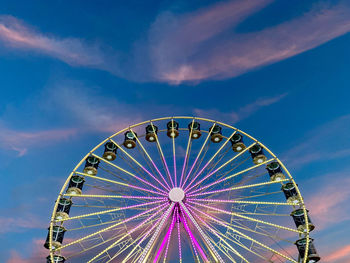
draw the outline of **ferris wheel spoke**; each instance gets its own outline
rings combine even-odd
[[[270,159],[266,161],[248,168],[233,174],[228,176],[209,184],[194,190],[194,191],[189,192],[189,194],[192,194],[197,192],[202,191],[208,188],[223,182],[238,176],[242,174],[255,169],[265,164],[267,164],[273,161],[275,159],[273,158]]]
[[[209,131],[205,140],[202,145],[200,150],[197,155],[191,167],[189,172],[188,172],[186,177],[181,187],[182,188],[184,187],[187,181],[195,166],[205,146],[206,146],[211,134],[212,130],[213,130],[215,125],[213,125],[210,129],[210,131]]]
[[[187,216],[194,225],[205,243],[208,247],[208,248],[215,260],[222,263],[224,262],[207,237],[203,231],[198,224],[182,201],[179,202],[181,211]]]
[[[125,183],[124,183],[109,179],[96,176],[91,175],[84,173],[78,172],[74,172],[77,174],[83,175],[86,177],[92,178],[94,179],[103,181],[124,186],[124,187],[131,188],[139,190],[146,192],[152,193],[157,195],[166,196],[169,194],[163,193],[162,193],[151,190],[137,186]],[[80,196],[78,195],[69,195],[72,196]],[[66,195],[68,196],[67,193]]]
[[[158,258],[159,260],[160,258],[163,250],[166,246],[165,259],[166,257],[168,245],[171,237],[172,232],[175,222],[176,218],[175,216],[175,212],[173,209],[173,213],[172,220],[167,232],[166,233],[160,246],[153,261],[154,262],[158,262]]]
[[[167,187],[162,183],[149,171],[141,164],[134,158],[129,154],[118,144],[112,139],[109,140],[113,143],[126,155],[135,163],[145,172],[152,178],[157,182],[165,189],[167,189]]]
[[[153,200],[165,200],[165,198],[163,197],[144,196],[137,196],[119,195],[92,195],[86,194],[76,195],[64,194],[64,196],[82,198],[110,198],[123,199],[127,199],[146,200],[148,199]]]
[[[170,187],[168,183],[163,175],[160,171],[159,169],[153,160],[150,156],[149,154],[141,142],[135,134],[131,128],[130,130],[136,139],[138,143],[138,144],[142,149],[144,153],[152,164],[154,168],[155,168],[157,172],[163,180],[164,181],[166,185],[168,190],[170,190]]]
[[[181,242],[180,225],[180,218],[179,214],[178,207],[176,209],[177,225],[178,242],[178,246],[179,258],[179,262],[182,263],[182,253]]]
[[[163,164],[165,168],[167,174],[170,180],[172,187],[174,187],[174,183],[172,179],[171,174],[168,167],[163,151],[161,146],[159,140],[158,136],[154,129],[154,126],[152,122],[150,122],[151,127],[152,126],[156,140],[157,148],[161,158]]]
[[[137,243],[137,244],[128,254],[123,260],[122,263],[125,263],[133,254],[135,250],[139,248],[141,249],[141,245],[144,241],[150,234],[159,224],[162,218],[161,216],[160,218],[155,221],[158,221],[154,224],[152,226],[144,235],[140,235],[139,239],[141,240]]]
[[[177,187],[177,178],[176,163],[176,155],[175,142],[175,138],[176,137],[172,136],[172,142],[173,156],[173,160],[174,176],[174,186]],[[172,128],[174,125],[174,121],[172,118],[171,122],[172,120]]]
[[[204,181],[214,174],[216,173],[228,164],[235,160],[242,155],[252,147],[257,144],[254,142],[242,151],[237,154],[234,156],[229,160],[220,166],[210,173],[207,174],[204,178],[200,180],[192,186],[190,188],[190,186],[194,181],[193,179],[188,185],[185,190],[188,191],[189,191],[195,187],[199,185]]]
[[[191,123],[191,127],[190,132],[188,139],[184,161],[181,174],[179,185],[180,187],[182,186],[182,182],[185,171],[189,157],[189,151],[191,146],[192,140],[193,127],[194,123],[194,118]]]
[[[240,242],[231,238],[226,235],[222,234],[220,231],[216,231],[215,227],[211,224],[208,222],[207,224],[198,214],[194,213],[201,221],[204,224],[208,225],[208,229],[212,229],[217,233],[214,235],[219,235],[221,236],[220,240],[224,241],[226,239],[232,242],[246,250],[259,257],[265,260],[269,261],[267,258],[250,249]],[[243,228],[244,227],[237,226],[230,224],[231,231],[233,226],[235,227],[242,228],[245,230],[247,231],[251,231],[255,233],[257,233],[256,231],[246,228],[248,227]],[[214,217],[212,217],[212,221],[214,219],[218,220]],[[241,255],[240,257],[244,260],[246,260],[245,258],[243,259]],[[192,210],[190,207],[189,209],[192,211]],[[224,224],[219,224],[222,225]],[[225,224],[224,226],[226,226]]]
[[[187,196],[190,197],[199,196],[215,194],[236,190],[258,187],[263,186],[275,184],[281,184],[282,182],[291,181],[288,179],[283,179],[279,181],[271,181],[253,184],[240,186],[225,188],[226,189],[215,190],[204,192],[191,194],[190,192]]]
[[[158,237],[159,233],[163,227],[166,220],[173,209],[175,205],[173,202],[172,202],[170,206],[166,211],[163,216],[162,219],[156,229],[151,238],[147,244],[141,256],[138,261],[138,263],[142,263],[146,262],[148,257],[149,257],[149,253],[155,241]]]
[[[147,214],[156,210],[161,211],[168,205],[165,204],[163,204],[156,207],[152,208],[148,210],[126,219],[118,222],[117,223],[93,233],[85,236],[79,239],[73,241],[60,247],[59,249],[62,250],[62,249],[81,242],[94,236],[112,229],[122,224],[124,224],[138,218],[143,216]]]
[[[190,238],[191,244],[195,253],[196,259],[197,257],[198,262],[200,262],[199,257],[197,252],[197,248],[201,256],[204,261],[204,262],[208,262],[208,259],[203,250],[194,236],[187,223],[187,221],[183,214],[182,216],[182,220],[184,223],[185,230],[186,230]]]
[[[93,216],[97,215],[106,214],[114,212],[119,211],[136,208],[141,207],[143,207],[160,203],[166,201],[166,199],[162,200],[139,204],[123,207],[106,210],[92,213],[85,214],[77,216],[70,217],[63,219],[57,220],[54,222],[62,222],[67,221],[84,218]]]
[[[277,205],[294,206],[296,205],[292,203],[278,202],[274,202],[256,201],[249,201],[231,200],[213,199],[203,199],[187,198],[188,201],[202,202],[219,203],[228,203],[247,204],[251,204],[270,205]]]
[[[219,232],[210,227],[198,214],[192,212],[204,226],[206,226],[208,230],[214,234],[216,236],[223,242],[238,256],[244,261],[248,263],[250,262],[246,259],[235,249],[223,239],[220,237]],[[216,245],[216,244],[213,240],[212,243]],[[189,207],[188,209],[191,211],[192,211]]]
[[[299,234],[304,234],[301,231],[287,227],[286,227],[268,222],[261,220],[245,216],[241,214],[234,212],[230,212],[225,210],[210,206],[195,202],[191,201],[188,201],[188,202],[193,204],[198,205],[205,208],[210,209],[213,211],[219,212],[224,214],[231,215],[238,217],[255,222],[261,223],[267,225],[285,230],[298,233]],[[271,215],[273,214],[268,214]]]
[[[268,250],[275,254],[276,254],[294,263],[298,263],[298,262],[291,258],[269,247],[262,243],[243,233],[234,228],[231,227],[230,224],[214,218],[208,214],[198,209],[193,206],[189,205],[189,207],[197,211],[205,216],[218,224],[226,227],[230,229],[246,239],[251,241]]]
[[[94,257],[87,262],[88,263],[90,263],[97,259],[104,254],[109,250],[114,247],[122,240],[126,237],[128,236],[140,228],[146,225],[144,224],[146,223],[156,216],[156,215],[160,213],[160,211],[158,211],[151,216],[147,218],[135,227],[132,229],[127,232],[129,233],[127,233],[120,238],[105,249],[103,250]]]
[[[189,188],[192,184],[203,172],[207,167],[213,160],[221,151],[226,145],[230,140],[230,138],[237,132],[235,131],[228,137],[227,137],[225,141],[221,146],[215,153],[208,161],[203,167],[196,175],[187,186],[186,189],[190,189],[193,187]],[[215,169],[213,172],[209,173],[209,174],[217,172],[216,171]],[[208,134],[210,137],[211,132],[209,132]],[[211,128],[214,128],[214,124],[213,127]]]
[[[155,186],[149,182],[143,179],[128,171],[110,162],[99,156],[95,154],[92,154],[92,156],[93,156],[115,168],[116,168],[121,171],[131,176],[136,179],[140,182],[142,182],[147,185],[150,186],[155,189],[162,193],[168,194],[165,191]]]

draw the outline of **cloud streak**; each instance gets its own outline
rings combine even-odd
[[[348,263],[350,260],[350,245],[348,244],[334,251],[321,259],[325,262],[333,262],[331,263],[343,262],[347,261]]]
[[[25,155],[30,147],[36,147],[42,145],[46,145],[55,142],[59,141],[66,140],[75,135],[77,131],[76,129],[63,129],[45,130],[29,132],[30,131],[19,131],[7,128],[0,124],[0,147],[7,150],[9,149],[17,152],[19,157]]]
[[[116,63],[112,63],[112,59],[117,59],[117,57],[112,50],[105,47],[102,47],[97,44],[92,44],[78,38],[62,38],[47,34],[42,33],[35,30],[20,20],[12,16],[0,15],[0,41],[10,48],[28,51],[32,51],[58,59],[72,66],[81,66],[95,68],[105,70],[118,75],[118,68]]]
[[[225,79],[235,77],[263,66],[278,62],[314,48],[324,43],[349,32],[350,28],[350,6],[345,0],[335,4],[317,5],[310,11],[301,16],[274,26],[251,32],[237,32],[236,27],[247,18],[270,4],[273,0],[234,0],[219,2],[192,12],[183,14],[174,14],[170,12],[161,12],[150,27],[146,39],[139,39],[132,44],[135,48],[126,54],[118,53],[111,48],[88,42],[78,38],[69,37],[63,38],[40,32],[14,17],[10,16],[0,16],[0,41],[10,48],[27,51],[32,51],[56,58],[70,65],[94,68],[110,72],[116,76],[136,81],[155,81],[176,84],[191,82],[195,83],[211,79]]]
[[[184,15],[177,16],[167,13],[163,14],[153,25],[150,31],[150,54],[154,67],[154,78],[159,80],[177,84],[184,82],[197,82],[209,79],[222,79],[234,77],[256,68],[286,59],[318,46],[332,39],[342,35],[350,31],[350,6],[344,2],[327,8],[316,7],[302,16],[275,26],[258,31],[245,33],[230,32],[230,34],[220,34],[234,28],[241,20],[265,6],[272,1],[258,1],[253,0],[247,1],[240,0],[236,1],[229,1],[217,4],[205,9]]]
[[[207,110],[199,109],[198,108],[193,110],[194,114],[199,116],[212,118],[215,119],[218,115],[223,120],[227,121],[230,123],[236,123],[251,116],[251,115],[265,107],[269,106],[278,102],[284,98],[289,94],[285,93],[271,97],[263,97],[259,98],[253,102],[246,105],[240,108],[236,111],[226,112],[221,112],[216,109],[211,109]]]

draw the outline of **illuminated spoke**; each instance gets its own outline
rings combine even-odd
[[[274,184],[279,184],[283,182],[290,181],[289,179],[282,179],[284,180],[276,181],[272,181],[260,183],[248,185],[233,187],[228,188],[224,189],[216,190],[206,192],[191,194],[186,195],[189,197],[207,195],[216,194],[224,192],[228,192],[228,191],[245,189],[250,188],[256,187],[269,185]]]
[[[167,196],[167,193],[162,193],[151,190],[137,186],[120,182],[113,180],[96,176],[89,175],[84,173],[76,172],[76,174],[80,174],[85,176],[88,177],[99,180],[107,182],[124,186],[128,188],[132,188],[134,189],[143,191],[151,193],[158,195]],[[71,195],[74,196],[79,196],[77,195]]]
[[[291,258],[271,248],[252,238],[244,234],[236,229],[232,228],[229,224],[220,220],[218,220],[196,208],[192,206],[189,207],[197,211],[218,224],[219,224],[228,228],[245,238],[253,242],[270,251],[286,259],[292,261],[290,262],[298,263],[298,262]]]
[[[193,199],[189,198],[186,200],[191,201],[199,202],[203,202],[224,203],[232,203],[247,204],[251,204],[270,205],[285,205],[292,206],[296,204],[291,203],[276,202],[272,202],[254,201],[248,201],[230,200],[212,199]]]
[[[226,211],[218,208],[209,206],[195,202],[191,201],[189,201],[190,203],[198,205],[217,212],[221,212],[221,213],[235,216],[252,221],[275,227],[281,229],[290,231],[295,232],[299,234],[301,234],[303,233],[298,230],[282,226],[268,222],[262,220],[256,219],[242,215],[238,213]]]
[[[187,186],[186,189],[190,189],[189,188],[192,184],[198,177],[198,176],[202,174],[203,172],[212,161],[221,151],[226,145],[229,141],[232,136],[237,132],[235,130],[225,141],[221,146],[209,160],[203,167],[196,175]],[[213,170],[215,171],[211,173],[215,173],[216,171],[217,170]],[[208,135],[209,135],[212,133],[210,132]],[[235,158],[231,159],[234,160]],[[213,125],[212,129],[214,127]],[[209,174],[211,174],[210,172]]]
[[[231,179],[242,174],[250,171],[261,166],[270,162],[274,160],[273,158],[266,161],[248,168],[241,171],[228,176],[226,176],[223,178],[207,185],[199,188],[195,190],[190,192],[190,194],[205,190],[206,189],[213,186],[223,182]]]
[[[126,155],[135,163],[150,176],[157,182],[165,189],[167,189],[167,187],[162,183],[150,172],[142,165],[129,154],[122,148],[124,147],[122,147],[115,142],[114,140],[110,139],[110,141],[114,143],[122,152]]]
[[[98,156],[94,154],[91,154],[95,157],[99,159],[113,167],[116,168],[121,171],[133,177],[139,181],[144,183],[148,185],[162,193],[166,193],[165,191],[153,185],[147,181],[143,179],[124,169],[106,160],[105,159]]]
[[[168,190],[170,190],[170,187],[168,183],[165,179],[164,177],[153,160],[148,153],[147,150],[146,150],[141,142],[135,134],[131,128],[130,130],[133,134],[136,139],[139,146],[140,146],[147,157],[152,164],[154,168],[155,168],[157,172],[163,180],[164,181],[166,185]],[[154,127],[153,130],[154,132]]]
[[[94,236],[112,229],[115,228],[115,227],[133,220],[145,215],[146,214],[156,210],[160,211],[164,210],[165,206],[167,206],[168,205],[164,204],[148,210],[136,215],[124,220],[105,228],[93,233],[64,245],[61,247],[59,248],[61,249],[65,248],[74,244],[76,244],[82,241]]]
[[[149,123],[152,125],[155,137],[156,137],[156,142],[158,150],[160,154],[160,156],[164,166],[165,166],[166,171],[172,185],[172,187],[174,187],[174,183],[171,176],[166,160],[164,156],[162,148],[159,142],[158,136],[157,135],[155,131],[154,132],[154,127],[152,122]]]
[[[182,182],[185,171],[185,170],[189,156],[189,151],[191,144],[192,140],[192,136],[193,130],[194,118],[191,123],[191,128],[190,133],[188,139],[184,161],[182,169],[180,181],[179,186],[182,186]]]
[[[110,213],[123,210],[131,209],[139,207],[144,207],[150,205],[156,204],[162,202],[166,201],[164,200],[158,200],[160,201],[156,201],[145,203],[139,204],[123,207],[112,209],[102,211],[86,214],[81,215],[77,216],[70,217],[65,219],[56,220],[56,222],[61,222],[71,220],[79,219],[92,216],[104,214]]]
[[[236,159],[240,156],[242,155],[257,143],[252,143],[252,144],[239,153],[223,164],[217,168],[213,171],[209,173],[204,178],[200,180],[192,186],[190,188],[190,186],[194,181],[193,179],[188,185],[185,190],[188,191],[189,191],[198,185],[199,185],[204,181],[227,165]]]
[[[146,225],[144,224],[154,217],[161,212],[159,211],[158,211],[148,218],[143,221],[135,227],[129,231],[124,235],[112,244],[98,254],[86,263],[91,263],[93,261],[98,258],[112,248],[117,244],[123,239],[128,236],[132,233],[136,231],[138,229]]]
[[[214,127],[214,125],[213,125],[210,130],[203,144],[202,145],[202,146],[195,159],[191,167],[189,172],[188,172],[186,177],[181,187],[183,188],[187,181],[195,166],[199,158],[211,135],[211,133]]]
[[[163,216],[157,228],[149,241],[146,246],[141,256],[138,261],[140,263],[147,262],[147,259],[149,255],[149,253],[155,241],[158,237],[159,233],[163,227],[166,220],[173,209],[175,204],[173,203],[172,202],[170,206],[167,210]]]

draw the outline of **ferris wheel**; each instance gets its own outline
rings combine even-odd
[[[49,250],[48,263],[79,262],[135,262],[139,263],[148,262],[277,262],[312,263],[320,260],[310,233],[314,228],[297,185],[285,166],[266,146],[241,130],[221,122],[197,117],[164,117],[143,122],[127,127],[104,140],[83,157],[65,181],[54,205],[45,246]]]

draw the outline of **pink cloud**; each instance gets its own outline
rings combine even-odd
[[[0,147],[6,149],[10,149],[18,152],[18,156],[21,156],[25,155],[30,147],[36,147],[41,145],[45,145],[62,140],[66,140],[72,136],[76,134],[77,130],[75,129],[67,129],[47,130],[32,132],[18,131],[14,130],[1,126],[0,127]]]
[[[216,118],[216,116],[221,116],[221,119],[227,121],[231,123],[235,123],[239,122],[239,121],[247,118],[264,107],[269,106],[273,104],[278,102],[288,95],[286,94],[288,93],[284,93],[279,95],[271,97],[263,97],[259,98],[253,102],[246,105],[240,108],[236,111],[228,112],[220,112],[216,109],[205,110],[199,109],[195,109],[193,110],[195,115],[201,116],[205,117]]]
[[[165,13],[154,23],[149,33],[150,45],[150,54],[154,69],[154,78],[175,84],[191,81],[197,82],[207,79],[223,79],[237,76],[255,68],[277,62],[311,49],[350,31],[350,6],[344,2],[327,8],[318,6],[302,16],[275,26],[254,32],[242,33],[231,33],[229,37],[223,37],[221,33],[231,30],[243,19],[265,6],[272,1],[247,1],[239,0],[218,3],[204,9],[187,14],[177,16]]]
[[[73,66],[83,66],[96,68],[114,72],[112,73],[117,73],[117,66],[114,62],[113,66],[108,64],[112,61],[107,58],[112,57],[116,59],[111,50],[108,57],[106,54],[106,50],[102,51],[102,48],[96,44],[87,44],[84,40],[76,38],[61,38],[46,34],[41,33],[27,25],[15,17],[2,15],[0,18],[0,41],[10,48],[33,51],[56,58],[64,62]]]
[[[323,262],[330,262],[334,263],[339,262],[350,262],[350,245],[348,244],[334,251],[328,255],[322,258]]]
[[[10,253],[10,258],[5,262],[8,263],[34,263],[43,262],[48,255],[48,250],[43,247],[45,240],[39,239],[34,239],[30,245],[31,254],[30,256],[26,258],[22,256],[19,252],[15,250],[11,250]]]
[[[310,210],[310,215],[317,228],[324,229],[331,225],[335,223],[339,223],[344,221],[350,219],[349,210],[346,205],[350,199],[350,191],[349,187],[350,179],[343,176],[348,173],[344,172],[340,173],[328,174],[321,179],[321,181],[327,182],[318,188],[317,192],[310,197],[306,198],[306,202],[307,206]],[[328,179],[332,177],[332,180]]]

